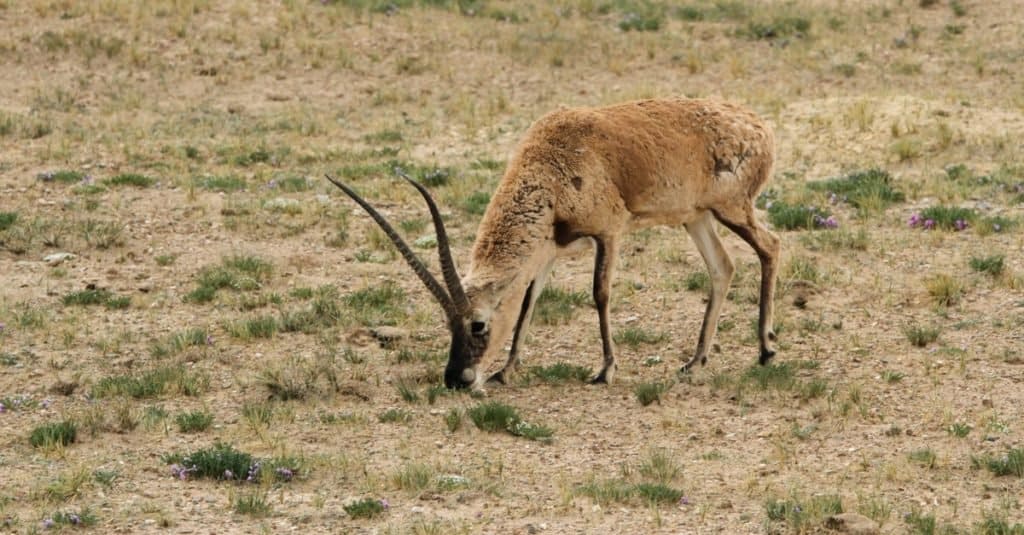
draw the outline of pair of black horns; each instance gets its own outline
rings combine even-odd
[[[329,175],[325,175],[328,180],[343,191],[369,214],[392,242],[412,269],[444,309],[451,325],[459,325],[461,319],[470,316],[470,306],[453,261],[446,231],[436,204],[426,188],[403,172],[400,168],[396,168],[395,173],[414,186],[427,202],[437,237],[437,244],[442,273],[446,288],[442,286],[386,219],[372,206],[348,186]]]

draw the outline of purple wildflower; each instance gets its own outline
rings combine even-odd
[[[180,465],[176,464],[172,464],[170,468],[171,470],[172,476],[180,480],[186,480],[190,471],[187,467]]]
[[[211,346],[214,344],[214,340],[213,336],[208,334],[206,338],[206,345]]]
[[[830,205],[831,204],[836,204],[838,201],[838,197],[835,192],[830,192],[828,197]]]
[[[277,183],[275,179],[274,181],[273,179],[269,181],[266,186],[269,189],[273,189],[277,187]]]
[[[2,334],[5,328],[5,324],[1,323],[0,324],[0,334]]]
[[[50,529],[54,527],[55,523],[52,518],[47,518],[43,520],[42,525],[44,529]]]
[[[1,401],[0,404],[0,413],[1,413],[5,412],[6,408],[4,404]]]
[[[686,496],[682,496],[679,500],[678,504],[684,506],[690,504],[690,500]]]
[[[48,399],[44,399],[41,403],[42,408],[46,409],[49,408],[52,403],[52,400]]]
[[[70,522],[72,524],[77,525],[81,523],[81,519],[80,518],[77,514],[71,513],[67,518]]]
[[[93,184],[93,178],[92,176],[87,174],[88,175],[83,176],[81,183],[85,185],[89,185]]]
[[[279,467],[275,471],[279,479],[282,479],[286,481],[290,481],[293,478],[294,474],[293,470],[285,467]]]
[[[955,221],[954,226],[957,231],[961,231],[965,230],[968,226],[968,224],[965,220],[961,219],[959,219]]]
[[[935,220],[931,219],[926,219],[923,224],[923,227],[927,230],[935,229],[934,228],[936,224]]]
[[[908,224],[912,229],[921,225],[923,221],[920,213],[914,212],[908,220]]]
[[[389,503],[387,499],[381,499],[380,502],[381,506],[386,510],[389,509]]]
[[[224,479],[234,479],[234,475],[232,471],[228,469],[226,469],[223,474]]]

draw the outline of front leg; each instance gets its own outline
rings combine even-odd
[[[598,314],[603,353],[603,366],[599,374],[591,380],[591,383],[612,383],[616,366],[614,352],[609,323],[609,305],[610,289],[615,260],[617,256],[617,242],[614,238],[606,237],[594,237],[596,252],[593,288],[593,297]]]
[[[524,341],[529,328],[537,301],[542,292],[554,262],[552,258],[541,270],[530,284],[526,291],[517,321],[508,360],[502,369],[489,377],[488,382],[497,382],[503,384],[507,384],[513,374],[519,366],[521,362],[519,351],[521,345]]]

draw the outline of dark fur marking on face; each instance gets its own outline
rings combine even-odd
[[[571,180],[573,186],[577,191],[581,191],[582,190],[583,180],[581,177],[577,176],[573,176]]]

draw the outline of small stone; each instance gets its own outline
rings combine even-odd
[[[370,332],[375,339],[383,346],[388,346],[400,340],[407,338],[409,334],[407,330],[396,327],[388,326],[378,326],[370,329]]]
[[[841,532],[856,535],[873,535],[879,533],[879,527],[877,523],[871,519],[856,513],[843,513],[830,516],[827,520],[825,524],[827,528]]]
[[[74,254],[66,252],[58,252],[46,256],[42,259],[47,265],[52,266],[56,266],[62,263],[67,260],[72,260],[76,257]]]

